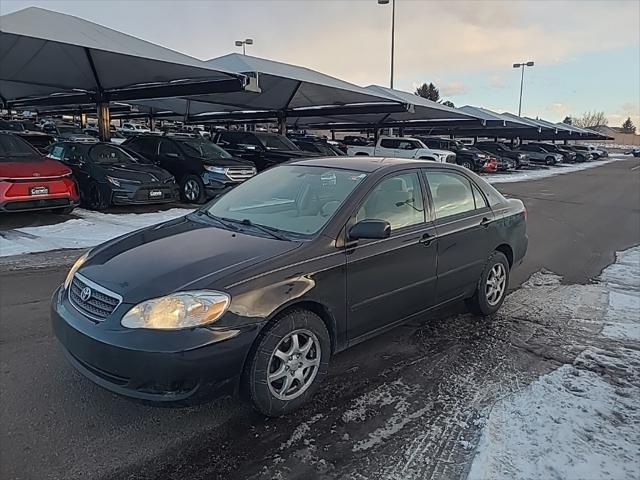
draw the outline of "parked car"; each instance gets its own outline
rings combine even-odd
[[[120,131],[126,134],[139,134],[150,133],[151,131],[147,126],[139,124],[127,122],[122,124]]]
[[[332,157],[297,160],[269,169],[194,213],[115,239],[86,253],[73,265],[64,282],[52,296],[52,327],[73,366],[95,383],[123,395],[158,402],[194,400],[239,389],[266,415],[277,416],[296,410],[314,394],[328,370],[331,355],[382,333],[407,320],[426,317],[435,308],[464,298],[472,312],[486,316],[498,311],[505,297],[511,269],[521,262],[527,249],[526,212],[521,200],[507,199],[478,176],[456,165],[388,158],[382,159]]]
[[[346,154],[336,146],[332,145],[325,140],[315,137],[293,137],[289,139],[300,149],[304,151],[317,154],[323,156],[345,156]]]
[[[38,131],[28,130],[27,131],[25,123],[16,121],[11,121],[0,119],[0,131],[14,134],[25,140],[40,153],[46,155],[46,148],[53,142],[53,138],[51,136]]]
[[[630,153],[631,154],[635,157],[640,157],[640,148],[635,148],[631,150]]]
[[[518,151],[526,153],[530,161],[534,163],[552,166],[562,162],[563,158],[561,154],[554,153],[547,150],[546,149],[534,144],[521,144],[517,150]]]
[[[581,162],[589,161],[594,159],[594,157],[587,147],[579,145],[575,145],[567,147],[576,153],[576,161]]]
[[[470,170],[477,172],[492,173],[498,170],[500,157],[494,156],[488,152],[484,152],[472,146],[465,145],[460,142],[453,139],[447,139],[432,137],[415,137],[420,140],[428,147],[434,149],[442,149],[451,151],[455,153],[455,157],[449,159],[451,163],[456,163]]]
[[[570,149],[554,144],[542,143],[529,142],[529,145],[533,145],[538,146],[549,152],[562,155],[563,159],[563,162],[570,163],[576,163],[576,153]]]
[[[149,162],[135,157],[124,149],[110,143],[102,142],[91,144],[79,142],[61,142],[52,145],[49,150],[49,158],[60,161],[72,169],[74,177],[78,183],[82,203],[91,209],[100,210],[116,205],[151,204],[174,202],[178,199],[179,190],[174,177],[167,171]]]
[[[254,163],[258,171],[262,171],[270,167],[289,160],[313,156],[318,156],[315,153],[307,152],[301,150],[285,136],[273,133],[259,132],[225,131],[216,133],[214,137],[213,141],[232,154],[250,161]]]
[[[233,156],[219,146],[208,140],[197,138],[186,138],[151,135],[133,136],[121,145],[145,157],[171,173],[177,180],[180,186],[180,194],[183,201],[194,203],[202,203],[208,198],[212,198],[233,188],[256,174],[256,169],[252,162]]]
[[[365,137],[359,136],[345,136],[342,141],[342,143],[348,146],[364,146],[369,145],[373,142],[372,141]]]
[[[434,161],[448,163],[455,163],[455,153],[449,151],[429,148],[421,141],[417,138],[407,137],[380,137],[375,145],[363,146],[352,146],[348,148],[348,155],[353,156],[371,156],[391,158],[410,158]]]
[[[83,131],[80,127],[70,124],[65,124],[45,123],[42,128],[43,132],[52,136],[55,142],[68,141],[75,142],[96,143],[98,140],[92,136],[85,133]]]
[[[119,145],[125,142],[128,137],[114,129],[110,131],[110,142]],[[99,132],[98,128],[94,127],[87,127],[83,132],[99,140]]]
[[[594,146],[589,144],[590,145],[586,145],[587,148],[589,152],[592,156],[594,160],[596,160],[600,158],[604,158],[608,157],[608,151],[603,148]]]
[[[501,143],[497,142],[481,141],[474,144],[475,147],[481,150],[492,154],[498,157],[505,157],[515,161],[515,168],[519,169],[530,165],[530,161],[528,155],[524,152],[520,152],[513,150],[509,147]]]
[[[79,195],[75,181],[71,177],[72,173],[70,169],[59,162],[46,158],[28,143],[17,135],[0,132],[0,211],[11,212],[48,209],[67,214],[72,212],[79,202]]]

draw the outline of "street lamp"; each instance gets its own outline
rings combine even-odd
[[[243,41],[235,41],[235,45],[239,47],[242,47],[243,55],[246,55],[245,45],[253,45],[253,39],[248,38]]]
[[[394,52],[395,30],[395,0],[381,0],[377,0],[378,4],[383,5],[389,4],[391,1],[392,7],[391,35],[391,55],[390,76],[390,88],[393,88],[394,59]]]
[[[513,64],[513,68],[521,68],[521,77],[520,94],[519,105],[518,116],[521,116],[522,97],[523,87],[523,83],[524,71],[525,67],[530,67],[534,66],[534,62],[532,61],[527,61],[529,62],[515,63]]]

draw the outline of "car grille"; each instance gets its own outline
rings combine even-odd
[[[89,281],[76,273],[69,288],[69,299],[72,305],[81,313],[93,319],[101,321],[108,317],[122,301],[121,297],[114,293]],[[82,291],[87,288],[90,288],[90,297],[86,300],[82,300]]]
[[[4,210],[9,211],[17,211],[38,209],[42,209],[64,207],[71,205],[69,198],[59,198],[57,199],[43,199],[23,201],[15,201],[7,202],[4,206]]]
[[[227,172],[227,176],[232,180],[238,182],[243,182],[254,176],[256,172],[252,168],[233,167],[229,167]]]

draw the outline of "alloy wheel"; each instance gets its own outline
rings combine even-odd
[[[321,350],[319,341],[314,333],[305,329],[298,329],[287,334],[277,345],[270,358],[267,373],[267,384],[272,395],[280,400],[287,401],[295,399],[304,393],[312,384],[318,372],[321,359]]]
[[[491,306],[497,305],[501,300],[506,288],[506,271],[504,266],[500,263],[496,263],[491,270],[488,275],[485,289],[487,302]]]
[[[184,194],[187,199],[192,202],[198,199],[200,192],[200,188],[198,184],[195,180],[190,179],[185,182],[184,187]]]

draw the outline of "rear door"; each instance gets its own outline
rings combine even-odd
[[[431,307],[435,302],[437,241],[435,237],[435,228],[425,215],[424,191],[418,170],[409,170],[388,175],[378,182],[355,211],[350,225],[365,219],[387,220],[391,225],[391,237],[378,240],[360,240],[346,251],[347,262],[348,340],[353,341]]]
[[[472,294],[498,236],[493,214],[484,195],[469,177],[456,171],[424,169],[432,204],[438,241],[438,264],[437,303],[440,304],[458,298],[462,298]]]
[[[375,150],[375,155],[382,157],[397,157],[397,150],[399,142],[397,139],[381,139],[379,145]]]

